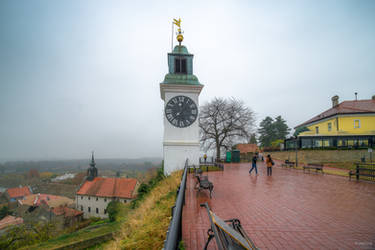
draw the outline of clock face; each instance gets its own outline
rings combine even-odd
[[[182,128],[190,126],[196,120],[198,113],[198,109],[196,105],[192,99],[188,97],[180,95],[181,96],[176,96],[169,100],[165,107],[165,114],[168,121],[174,126]]]

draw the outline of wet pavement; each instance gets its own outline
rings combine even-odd
[[[209,222],[207,211],[200,207],[200,203],[208,202],[213,212],[223,219],[238,218],[247,233],[259,249],[375,249],[375,183],[350,181],[346,178],[337,176],[308,173],[295,169],[283,168],[277,166],[273,167],[273,177],[266,176],[266,166],[262,163],[258,164],[258,176],[253,172],[251,177],[248,172],[250,164],[246,163],[226,164],[224,171],[204,173],[215,186],[210,200],[208,190],[197,191],[194,187],[196,182],[193,175],[189,174],[187,181],[186,202],[183,212],[183,240],[187,249],[202,249],[207,239],[207,231],[209,227]],[[213,239],[207,249],[216,249]]]

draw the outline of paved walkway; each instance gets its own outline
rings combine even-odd
[[[294,169],[274,167],[272,177],[266,177],[266,169],[264,163],[258,164],[259,176],[248,175],[249,164],[227,164],[224,171],[208,172],[209,180],[215,184],[211,200],[209,194],[207,190],[198,191],[194,189],[195,181],[191,173],[187,179],[186,202],[183,212],[183,240],[187,249],[203,249],[207,236],[206,232],[209,227],[209,220],[206,210],[198,205],[207,201],[212,210],[223,219],[238,218],[248,234],[259,248],[264,249],[375,249],[375,183],[349,181],[348,178],[313,173],[309,174]],[[209,249],[216,249],[214,239],[209,244]]]

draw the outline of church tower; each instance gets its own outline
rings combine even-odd
[[[94,154],[92,151],[92,157],[89,169],[87,171],[87,176],[86,180],[91,181],[96,177],[98,176],[98,171],[96,167],[95,166],[96,164],[94,158]]]
[[[180,44],[175,46],[172,52],[168,54],[168,66],[169,70],[160,86],[161,99],[164,101],[164,132],[163,145],[164,167],[164,173],[169,174],[174,171],[179,169],[183,169],[187,158],[189,161],[189,165],[199,165],[199,157],[200,147],[198,119],[199,105],[199,95],[203,86],[193,74],[193,54],[190,54],[185,46],[181,45],[183,38],[180,25],[182,20],[175,20],[174,24],[178,26],[177,40]]]

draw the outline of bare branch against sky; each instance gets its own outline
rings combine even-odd
[[[352,100],[356,91],[360,99],[369,99],[375,92],[375,1],[172,1],[28,1],[17,1],[5,0],[0,2],[0,159],[86,158],[94,149],[99,158],[124,157],[162,156],[163,102],[160,98],[159,85],[167,71],[167,54],[171,48],[171,19],[181,17],[184,27],[185,45],[194,55],[194,73],[205,86],[199,102],[204,103],[216,97],[234,97],[242,100],[257,113],[258,122],[266,116],[275,117],[280,114],[292,128],[330,107],[330,97],[336,94],[340,96],[340,100]]]

